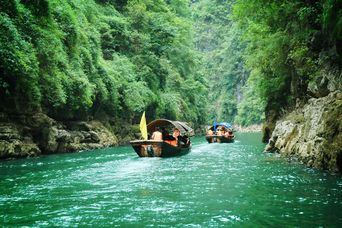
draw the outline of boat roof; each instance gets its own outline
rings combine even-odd
[[[190,136],[192,136],[194,135],[194,131],[186,122],[176,121],[164,119],[156,119],[148,124],[147,126],[148,132],[152,132],[154,131],[156,127],[163,127],[174,126],[174,127],[179,129],[181,134],[186,134]]]
[[[227,122],[218,122],[220,123],[216,123],[216,128],[220,126],[222,126],[228,129],[233,129],[233,125]],[[215,127],[212,125],[211,128],[212,129]]]

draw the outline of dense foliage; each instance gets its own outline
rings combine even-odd
[[[245,65],[250,72],[248,83],[255,86],[255,96],[262,98],[266,103],[266,116],[269,121],[273,121],[281,114],[281,110],[285,110],[294,105],[299,100],[305,99],[309,96],[325,96],[326,92],[322,92],[317,89],[322,81],[323,74],[321,70],[329,64],[329,68],[341,68],[341,50],[342,0],[293,1],[277,0],[272,1],[252,0],[237,0],[233,8],[233,19],[238,22],[243,33],[242,39],[247,45],[244,53]]]
[[[191,22],[189,4],[188,0],[172,0],[168,1],[158,0],[42,0],[38,1],[16,0],[0,0],[0,91],[1,109],[20,112],[41,110],[58,119],[81,119],[105,114],[117,118],[123,118],[127,121],[136,120],[145,109],[149,119],[160,117],[185,120],[197,123],[204,123],[207,92],[203,78],[197,71],[199,60],[192,41]]]
[[[184,120],[199,124],[212,121],[215,117],[218,121],[230,121],[246,125],[262,122],[265,109],[267,119],[277,118],[283,109],[293,106],[297,100],[309,96],[322,96],[327,92],[316,89],[322,80],[321,69],[327,65],[338,70],[342,64],[342,0],[293,1],[277,0],[266,1],[258,0],[43,0],[0,0],[0,111],[23,112],[42,111],[57,119],[83,119],[108,116],[130,122],[137,122],[142,112],[146,109],[149,120],[159,117]]]
[[[246,69],[243,55],[246,44],[241,40],[242,30],[238,27],[236,22],[232,21],[230,17],[234,1],[224,0],[217,1],[207,0],[202,0],[197,2],[193,5],[194,13],[196,37],[196,46],[203,56],[203,71],[209,83],[209,121],[213,121],[215,118],[219,121],[228,121],[244,125],[248,125],[256,123],[260,123],[263,119],[264,102],[253,94],[255,87],[253,83],[246,84],[250,71]]]
[[[342,0],[287,1],[238,0],[234,1],[222,0],[201,0],[195,2],[194,7],[197,37],[196,41],[197,47],[202,53],[205,67],[203,70],[208,79],[210,88],[209,99],[210,118],[231,121],[245,125],[262,122],[264,110],[267,118],[271,122],[280,116],[282,112],[294,106],[298,100],[305,100],[309,96],[324,96],[329,91],[320,84],[326,80],[321,69],[328,68],[333,69],[338,72],[342,63],[341,59],[342,9]]]

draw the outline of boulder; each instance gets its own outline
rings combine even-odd
[[[89,132],[92,142],[97,143],[101,142],[100,141],[99,135],[94,131],[89,131]]]
[[[42,113],[29,114],[23,114],[11,115],[10,119],[7,114],[0,113],[0,158],[4,159],[13,157],[13,158],[33,156],[41,154],[45,154],[71,152],[83,150],[95,149],[118,145],[117,137],[113,134],[111,126],[107,123],[103,123],[99,121],[94,121],[86,122],[82,121],[64,122],[60,122],[53,119]]]
[[[15,124],[7,123],[0,123],[0,140],[10,141],[17,140],[21,139],[21,134],[18,128]]]
[[[15,157],[13,158],[26,157],[36,156],[40,154],[41,154],[41,152],[37,145],[32,143],[22,143],[21,141],[17,140],[11,142],[0,140],[0,158],[6,158]]]
[[[300,161],[310,167],[326,169],[333,171],[342,171],[342,92],[336,91],[325,97],[310,99],[302,108],[298,108],[281,119],[277,122],[268,144],[265,149],[266,152],[275,151],[279,151],[282,156],[295,156]]]

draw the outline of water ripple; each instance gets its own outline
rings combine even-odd
[[[280,224],[286,226],[298,226],[298,220],[302,226],[335,226],[342,225],[342,218],[336,212],[342,210],[342,183],[341,176],[329,174],[312,169],[308,169],[296,163],[289,163],[278,157],[262,153],[264,145],[255,140],[256,134],[241,134],[236,142],[231,144],[208,144],[201,138],[194,138],[192,152],[184,156],[164,159],[160,158],[139,158],[130,147],[111,148],[103,150],[69,154],[45,156],[38,158],[0,163],[0,206],[5,213],[0,214],[0,220],[3,226],[55,226],[59,227],[82,226],[120,226],[201,227],[242,226],[253,227],[276,226]]]

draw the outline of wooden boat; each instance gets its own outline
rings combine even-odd
[[[206,135],[206,139],[208,143],[230,143],[234,142],[234,140],[235,136],[229,138],[224,136],[208,135]]]
[[[149,135],[153,135],[152,134],[156,127],[168,129],[172,129],[177,128],[180,132],[180,137],[177,144],[172,143],[171,140],[150,140],[152,139],[144,140],[136,140],[130,141],[130,143],[134,149],[137,154],[141,157],[165,157],[178,156],[186,154],[190,151],[191,147],[191,143],[189,137],[194,135],[194,131],[185,122],[166,120],[168,119],[158,119],[153,121],[147,125],[147,130]],[[187,139],[183,140],[180,139]]]
[[[224,122],[220,123],[218,123],[208,128],[206,136],[206,139],[208,143],[230,143],[234,142],[235,138],[235,137],[233,133],[233,128],[231,124]],[[220,134],[217,132],[221,131],[221,133]]]

